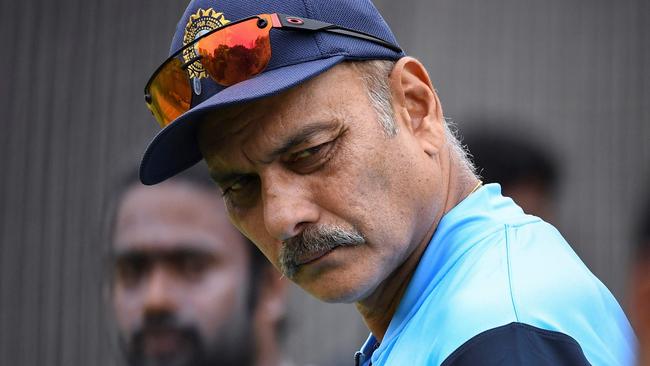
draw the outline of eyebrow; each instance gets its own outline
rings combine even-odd
[[[333,131],[340,128],[340,124],[334,124],[331,122],[319,122],[306,125],[287,137],[284,143],[270,152],[269,159],[261,162],[263,163],[269,163],[279,156],[285,154],[295,147],[312,138],[322,132],[327,131]]]
[[[285,154],[295,147],[323,132],[330,132],[341,129],[341,125],[338,123],[332,123],[336,121],[329,121],[325,122],[317,122],[305,125],[300,128],[291,134],[277,147],[270,152],[267,159],[261,160],[259,162],[264,165],[269,164],[279,156]],[[220,172],[215,172],[211,171],[210,175],[213,180],[218,183],[222,182],[226,182],[248,174],[246,173],[234,171]]]
[[[218,184],[216,185],[218,185],[222,183],[231,181],[235,179],[244,175],[246,174],[238,172],[234,171],[222,172],[217,173],[217,172],[210,171],[209,174],[212,180]]]
[[[139,249],[133,249],[115,250],[112,256],[113,262],[116,263],[141,258],[150,258],[154,257],[157,258],[164,257],[185,256],[189,255],[196,256],[214,256],[214,254],[209,251],[197,248],[176,248],[172,249],[153,250]]]

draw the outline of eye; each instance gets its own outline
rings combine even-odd
[[[291,159],[290,157],[291,162],[297,162],[301,160],[306,159],[315,155],[319,153],[327,143],[325,143],[298,152],[294,154],[292,154]]]
[[[242,189],[243,185],[238,181],[235,182],[223,190],[223,195],[226,195],[231,192],[236,192]]]
[[[184,278],[188,280],[193,281],[200,279],[208,268],[211,262],[210,257],[196,253],[185,253],[177,256],[173,261],[176,271]]]
[[[138,284],[144,276],[145,277],[150,268],[150,262],[145,256],[131,256],[133,257],[123,258],[117,261],[115,265],[115,275],[117,280],[128,287],[132,287]]]
[[[334,148],[337,144],[338,139],[335,139],[294,153],[286,158],[285,163],[294,171],[300,174],[308,174],[314,172],[325,165],[334,155]]]
[[[225,197],[230,194],[241,192],[242,190],[246,189],[248,184],[250,184],[253,180],[253,176],[244,175],[237,178],[229,185],[223,189],[222,193]]]
[[[237,207],[241,208],[246,207],[250,207],[255,201],[258,195],[260,182],[258,175],[244,175],[237,178],[225,188],[223,188],[222,195],[224,196],[227,207]]]

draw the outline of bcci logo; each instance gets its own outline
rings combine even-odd
[[[187,45],[208,32],[230,23],[224,16],[223,13],[219,13],[210,8],[206,10],[200,8],[195,14],[191,15],[186,26],[183,41],[183,45]],[[187,70],[192,81],[194,91],[196,95],[201,95],[201,88],[200,79],[208,77],[200,61],[196,61],[190,65]],[[190,47],[183,51],[183,59],[186,63],[198,56],[197,47]]]

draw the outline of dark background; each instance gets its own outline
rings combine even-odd
[[[15,1],[1,0],[0,7],[0,112],[0,365],[46,365],[79,366],[111,364],[113,346],[102,295],[103,252],[107,244],[103,228],[114,176],[136,161],[157,128],[143,103],[142,89],[149,75],[166,56],[175,25],[187,3],[179,1],[127,0],[33,0]],[[384,0],[376,2],[408,53],[424,61],[442,98],[445,115],[454,119],[462,133],[478,127],[511,131],[516,135],[529,135],[556,153],[564,168],[564,181],[560,191],[557,224],[592,271],[601,278],[624,306],[632,223],[640,192],[647,187],[650,157],[650,3],[646,0],[489,0],[396,1]],[[288,355],[299,364],[351,364],[353,350],[364,341],[366,331],[351,305],[324,305],[296,290],[292,291]],[[490,117],[491,122],[475,122],[482,116]]]

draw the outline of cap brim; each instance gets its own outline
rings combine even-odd
[[[158,133],[146,149],[140,165],[140,180],[147,185],[151,185],[159,183],[191,167],[200,161],[202,157],[196,138],[196,131],[201,115],[212,110],[270,96],[291,88],[331,68],[345,59],[343,55],[311,61],[267,71],[253,78],[227,88],[211,97],[180,116],[172,123]]]

